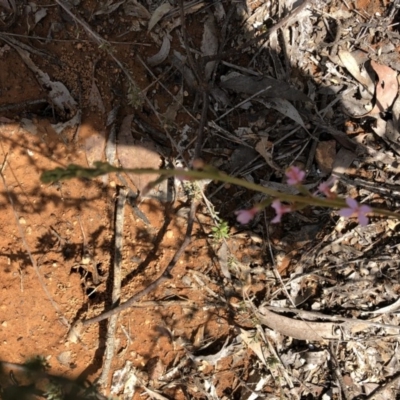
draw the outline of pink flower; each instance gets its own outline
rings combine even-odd
[[[332,176],[326,181],[319,184],[317,193],[321,193],[325,195],[328,198],[335,198],[336,196],[336,194],[331,191],[331,189],[334,184],[336,180],[336,177]]]
[[[283,214],[291,212],[292,210],[290,206],[284,205],[280,202],[281,201],[277,199],[273,201],[271,205],[275,210],[277,215],[271,220],[271,223],[279,223]]]
[[[301,184],[305,177],[305,172],[295,166],[291,166],[286,170],[285,174],[288,179],[287,178],[287,183],[290,185],[296,185]]]
[[[359,224],[362,226],[366,226],[369,222],[368,218],[366,214],[372,211],[370,207],[365,205],[359,205],[357,201],[354,199],[350,197],[346,199],[346,202],[349,207],[350,208],[344,208],[339,211],[339,215],[343,217],[349,217],[356,216],[358,219]]]
[[[250,222],[259,211],[260,210],[256,207],[253,207],[253,208],[246,210],[241,210],[235,211],[235,215],[237,216],[237,221],[242,224],[246,224]]]

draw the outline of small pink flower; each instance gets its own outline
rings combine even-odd
[[[256,207],[253,207],[253,208],[246,210],[241,210],[235,211],[235,215],[237,216],[237,221],[242,224],[246,224],[250,222],[259,211],[260,210]]]
[[[331,189],[334,184],[336,180],[336,177],[333,176],[326,181],[319,184],[317,193],[321,193],[325,195],[328,198],[336,198],[336,194],[331,191]]]
[[[288,179],[287,180],[287,184],[292,185],[296,185],[301,184],[305,177],[305,172],[303,171],[299,168],[295,166],[291,166],[286,170],[285,174]]]
[[[343,217],[349,217],[356,216],[358,219],[359,224],[362,226],[366,226],[369,222],[368,218],[366,214],[372,211],[370,207],[365,205],[359,205],[357,201],[354,199],[350,197],[346,199],[346,202],[349,207],[350,208],[344,208],[339,211],[339,215]]]
[[[283,214],[291,212],[292,210],[290,206],[284,205],[280,202],[281,201],[277,199],[273,201],[271,205],[275,210],[277,215],[271,220],[271,223],[279,223]]]

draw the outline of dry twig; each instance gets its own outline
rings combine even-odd
[[[115,241],[113,279],[112,304],[115,305],[119,303],[121,294],[121,271],[122,257],[123,237],[124,215],[124,206],[127,198],[128,190],[127,188],[120,188],[116,206],[115,221]],[[115,336],[118,314],[114,314],[109,320],[107,332],[105,356],[101,375],[98,382],[105,387],[107,385],[109,373],[115,348]]]

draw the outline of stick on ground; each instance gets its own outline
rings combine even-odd
[[[124,215],[124,206],[126,202],[127,196],[129,190],[126,188],[120,188],[118,198],[116,205],[115,220],[115,244],[113,278],[112,305],[115,306],[119,303],[121,292],[121,271],[122,257],[123,237]],[[108,382],[109,373],[115,349],[115,336],[118,314],[114,314],[109,321],[107,333],[105,354],[102,372],[99,379],[99,385],[106,386]]]

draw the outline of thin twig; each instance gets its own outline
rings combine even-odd
[[[115,221],[115,247],[114,258],[112,302],[113,306],[119,303],[121,294],[121,269],[122,259],[123,237],[124,215],[124,207],[128,193],[128,188],[120,188],[116,206]],[[100,385],[105,386],[107,385],[110,370],[115,348],[115,336],[118,314],[114,314],[109,321],[107,330],[106,347],[102,372],[99,379]]]

